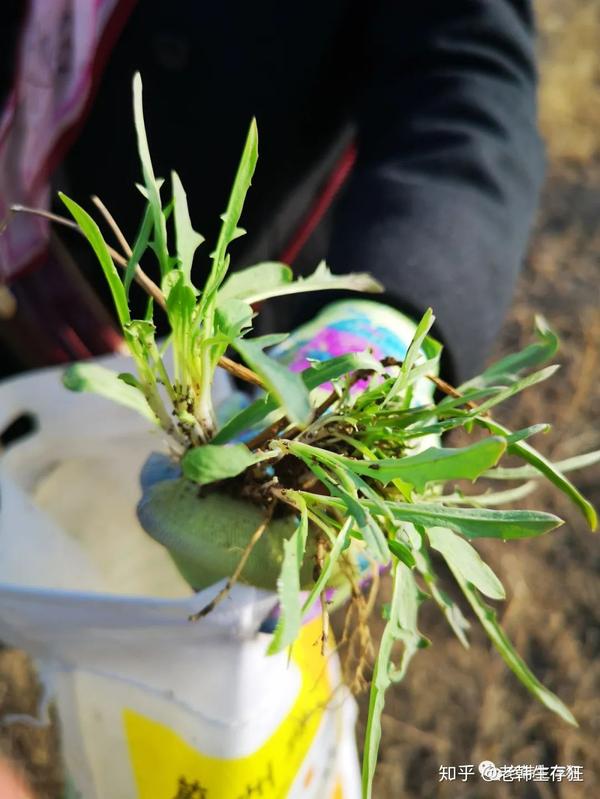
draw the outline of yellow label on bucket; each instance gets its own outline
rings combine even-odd
[[[326,663],[316,642],[320,636],[320,619],[304,627],[301,635],[293,648],[292,658],[301,671],[301,687],[291,711],[259,749],[247,756],[234,759],[224,759],[207,756],[192,747],[168,727],[129,709],[124,710],[125,729],[134,774],[138,789],[138,799],[242,799],[259,796],[263,799],[278,799],[285,797],[295,778],[317,732],[332,692]]]

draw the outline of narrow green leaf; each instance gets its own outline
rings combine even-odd
[[[110,289],[120,323],[123,327],[131,320],[125,290],[103,237],[98,226],[88,213],[74,201],[59,191],[59,196],[88,240],[93,249],[102,268]]]
[[[302,610],[302,618],[312,607],[317,599],[327,586],[332,574],[334,567],[342,553],[348,545],[350,530],[352,526],[352,519],[348,518],[344,523],[337,536],[333,546],[324,559],[323,566],[320,574],[303,605]]]
[[[263,351],[264,343],[253,340],[238,338],[233,341],[232,345],[248,365],[260,376],[268,390],[276,399],[290,420],[295,424],[304,425],[309,421],[312,411],[308,392],[300,374],[290,371],[288,367],[283,365],[266,355]]]
[[[298,636],[302,621],[302,612],[300,592],[300,571],[304,558],[308,533],[308,512],[306,504],[301,498],[297,498],[301,501],[299,525],[290,539],[283,542],[283,561],[280,576],[277,584],[280,612],[280,616],[270,645],[267,654],[274,654],[292,645]]]
[[[501,582],[490,567],[484,562],[472,545],[448,528],[434,527],[426,530],[432,548],[440,552],[450,567],[460,573],[467,581],[472,583],[486,596],[492,599],[499,600],[505,599],[505,592]]]
[[[145,191],[152,213],[154,232],[154,245],[156,254],[159,261],[161,272],[163,276],[169,271],[169,255],[167,245],[166,221],[163,212],[160,196],[160,183],[156,178],[154,174],[144,121],[142,80],[140,74],[136,72],[133,79],[133,102],[134,118],[137,140],[139,157],[142,170]]]
[[[136,270],[142,256],[147,249],[153,226],[153,217],[151,205],[147,205],[141,225],[132,250],[132,254],[128,261],[123,279],[126,295],[128,297],[131,284],[134,278]]]
[[[499,624],[495,611],[483,602],[474,588],[459,572],[450,566],[456,580],[476,614],[479,620],[495,647],[509,667],[524,686],[546,707],[572,725],[577,726],[577,722],[571,712],[557,696],[546,688],[531,671],[527,665],[517,653],[508,637]]]
[[[365,509],[356,495],[356,490],[353,495],[348,489],[348,485],[340,485],[335,483],[316,458],[303,454],[303,449],[308,451],[314,448],[290,442],[290,450],[304,461],[313,473],[329,491],[330,495],[339,497],[343,503],[347,513],[355,523],[365,543],[367,549],[374,559],[381,564],[387,564],[390,559],[386,536],[376,520],[369,511]],[[342,478],[341,474],[337,471],[336,476]]]
[[[410,373],[420,354],[422,345],[435,320],[432,309],[428,308],[418,324],[397,377],[382,403],[382,407],[388,404],[393,398],[406,389],[408,385]]]
[[[568,497],[582,512],[592,531],[597,528],[597,515],[594,507],[568,479],[546,458],[527,443],[523,441],[510,444],[509,452],[519,456],[547,478]],[[495,434],[510,435],[510,431],[503,426],[486,418],[480,418],[477,422]]]
[[[239,236],[242,232],[237,226],[240,219],[246,195],[251,184],[258,156],[258,135],[256,121],[252,119],[242,155],[234,181],[227,208],[222,217],[222,224],[215,250],[211,255],[213,266],[206,283],[200,307],[202,316],[206,307],[214,302],[217,292],[225,277],[228,267],[227,249],[232,241]]]
[[[410,568],[413,568],[416,564],[415,558],[410,548],[405,544],[397,540],[389,539],[388,542],[388,546],[392,554]]]
[[[560,368],[557,364],[538,371],[523,378],[514,381],[507,388],[502,388],[489,399],[481,403],[476,410],[474,410],[469,414],[473,418],[478,415],[483,414],[492,408],[524,390],[548,379]]]
[[[388,506],[397,520],[409,522],[426,528],[439,526],[448,527],[468,538],[491,537],[505,540],[531,537],[543,534],[561,525],[563,521],[550,513],[521,510],[494,510],[482,508],[464,508],[446,507],[431,503],[409,503],[388,501]],[[306,492],[301,492],[305,499],[344,510],[343,505],[338,498]],[[376,507],[368,500],[364,500],[364,505],[373,511]]]
[[[138,383],[125,382],[120,375],[102,366],[91,363],[76,363],[69,367],[63,374],[63,383],[67,389],[79,392],[91,392],[130,408],[136,411],[154,423],[158,421],[155,415],[150,409]]]
[[[382,635],[372,677],[364,745],[362,772],[362,799],[370,799],[372,795],[372,787],[381,737],[381,718],[384,706],[385,693],[392,682],[397,682],[405,675],[409,662],[419,648],[421,639],[416,626],[419,593],[411,571],[404,563],[398,562],[395,566],[393,574],[393,591],[388,621]],[[400,639],[404,645],[400,668],[395,669],[392,663],[392,651],[394,643]]]
[[[415,555],[416,567],[423,577],[427,587],[430,592],[432,597],[438,606],[442,611],[449,625],[458,639],[465,649],[469,649],[469,643],[465,632],[470,629],[470,625],[468,621],[464,616],[460,608],[438,585],[438,578],[433,569],[427,552],[424,548],[422,551],[417,551]]]
[[[212,444],[207,444],[188,450],[181,461],[183,474],[188,479],[201,485],[208,484],[220,480],[237,476],[249,467],[272,456],[270,453],[264,453],[254,454],[243,444],[220,446]]]
[[[541,535],[561,525],[562,521],[554,515],[543,512],[519,510],[493,510],[474,508],[448,508],[425,504],[389,503],[396,518],[426,527],[435,526],[447,526],[469,538],[490,537],[506,540]]]
[[[539,470],[529,465],[525,466],[511,468],[497,467],[483,475],[486,479],[505,480],[526,480],[539,478],[540,474]],[[596,450],[556,462],[552,465],[562,474],[581,469],[600,462],[600,450]]]
[[[559,342],[557,336],[548,326],[546,321],[539,315],[536,319],[536,330],[538,341],[529,345],[520,352],[511,354],[494,363],[479,376],[460,387],[461,394],[466,387],[475,386],[479,387],[488,385],[509,384],[515,381],[523,370],[535,367],[551,359],[557,351]]]
[[[506,436],[505,439],[508,445],[510,445],[525,440],[541,433],[547,433],[551,428],[549,424],[545,423],[539,423],[517,431]]]
[[[322,362],[301,372],[300,376],[306,389],[311,390],[323,384],[359,369],[368,369],[381,370],[381,364],[368,353],[348,353]],[[214,443],[222,444],[257,426],[272,413],[277,410],[279,404],[277,399],[267,394],[254,402],[230,420],[217,434],[213,439]]]
[[[174,218],[177,253],[181,269],[185,277],[186,284],[195,290],[191,278],[191,271],[195,252],[198,246],[204,241],[204,237],[193,229],[190,217],[186,194],[178,174],[173,170],[171,176],[174,204]]]

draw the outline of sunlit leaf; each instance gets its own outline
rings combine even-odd
[[[567,478],[546,458],[525,442],[521,441],[510,445],[509,452],[519,456],[547,478],[568,497],[582,512],[592,530],[597,528],[597,516],[595,508]],[[481,418],[480,423],[493,433],[510,435],[510,431],[503,426],[486,418]]]
[[[281,264],[270,263],[258,265],[254,274],[244,278],[244,289],[241,294],[239,287],[242,278],[235,282],[237,275],[233,275],[228,282],[233,281],[233,286],[228,289],[226,284],[223,288],[227,296],[238,296],[253,304],[274,297],[280,297],[286,295],[329,290],[350,290],[360,292],[379,293],[383,291],[381,284],[367,273],[354,273],[335,275],[330,271],[325,262],[321,262],[314,273],[305,278],[301,277],[291,283],[289,279],[289,268]],[[249,277],[265,278],[255,282],[253,286],[249,284]],[[277,280],[277,267],[279,267],[279,280]],[[232,294],[232,288],[236,293]]]
[[[500,385],[508,385],[516,380],[525,369],[536,367],[549,360],[554,356],[558,348],[558,337],[548,326],[546,321],[539,315],[536,319],[536,332],[538,341],[529,345],[519,352],[511,354],[494,363],[479,376],[460,387],[461,393],[466,388],[471,386]]]
[[[231,343],[251,369],[259,375],[270,393],[274,396],[291,421],[300,425],[305,425],[311,417],[312,409],[308,392],[300,374],[293,372],[286,366],[278,362],[264,353],[265,341],[237,338]]]
[[[154,233],[154,247],[160,266],[162,276],[169,271],[169,255],[167,247],[167,239],[166,222],[163,212],[162,203],[160,197],[160,188],[161,182],[157,180],[154,174],[145,126],[142,95],[143,91],[140,73],[135,73],[133,81],[133,98],[134,118],[140,162],[141,164],[145,191],[152,213]]]
[[[432,548],[440,552],[450,567],[458,572],[468,581],[476,586],[483,594],[492,599],[501,600],[505,598],[505,592],[501,582],[490,567],[483,561],[476,550],[463,538],[457,535],[451,530],[438,527],[428,528],[426,532]]]
[[[417,629],[417,616],[419,592],[410,569],[403,562],[397,562],[393,572],[393,591],[388,620],[383,632],[375,662],[370,691],[367,724],[365,735],[362,770],[362,799],[369,799],[372,795],[372,784],[376,766],[381,736],[381,718],[384,706],[385,694],[392,682],[397,682],[404,677],[410,661],[419,648],[422,639]],[[394,667],[392,661],[392,650],[396,641],[402,641],[403,651],[399,668]]]
[[[94,393],[132,409],[136,411],[154,423],[157,423],[157,418],[151,410],[143,394],[139,389],[139,383],[131,381],[127,382],[123,380],[123,376],[97,364],[89,363],[76,363],[69,367],[63,374],[63,384],[71,391]]]
[[[125,289],[113,261],[105,241],[97,225],[90,215],[79,205],[61,192],[59,192],[59,196],[77,223],[92,247],[101,266],[110,289],[117,314],[121,325],[126,325],[130,320],[130,316]]]
[[[181,269],[185,277],[186,284],[195,290],[191,278],[191,272],[195,250],[204,240],[203,236],[194,230],[190,217],[186,194],[178,174],[174,170],[171,175],[174,203],[174,218],[177,253]]]
[[[127,298],[129,295],[129,290],[141,258],[147,248],[154,223],[151,205],[147,205],[141,225],[133,247],[132,254],[128,260],[123,281]]]
[[[495,611],[483,602],[474,587],[456,570],[451,568],[454,576],[490,639],[508,666],[527,689],[546,707],[572,725],[577,726],[577,722],[571,712],[557,696],[546,688],[532,672],[515,650],[509,638],[499,625]]]
[[[232,298],[242,299],[249,303],[256,302],[253,298],[257,291],[273,289],[285,286],[293,280],[293,274],[291,268],[283,263],[275,262],[264,262],[235,272],[229,276],[220,289],[218,302],[219,306],[223,301]]]
[[[398,478],[414,486],[420,493],[429,481],[441,481],[463,479],[474,479],[497,462],[506,449],[505,440],[499,437],[492,437],[463,448],[441,448],[431,447],[416,455],[395,459],[379,459],[375,462],[361,461],[348,459],[344,461],[349,469],[370,477],[384,484]]]
[[[182,459],[181,463],[184,476],[196,483],[203,485],[239,475],[247,468],[269,457],[268,453],[254,454],[243,444],[221,446],[210,444],[206,444],[188,450]]]
[[[308,513],[306,504],[300,499],[301,504],[299,524],[292,537],[283,544],[284,549],[283,560],[280,576],[277,584],[280,615],[268,653],[274,654],[292,645],[299,634],[302,621],[302,611],[300,595],[300,571],[304,558],[308,533]]]

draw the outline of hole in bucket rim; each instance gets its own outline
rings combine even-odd
[[[0,432],[0,450],[7,448],[25,437],[30,435],[39,429],[38,419],[32,412],[22,412]]]

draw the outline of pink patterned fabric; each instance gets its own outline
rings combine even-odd
[[[49,178],[60,143],[83,114],[93,83],[95,58],[100,43],[115,10],[123,0],[31,0],[18,55],[14,86],[5,106],[0,123],[0,220],[9,223],[0,238],[0,281],[5,282],[11,279],[46,248],[48,222],[24,213],[8,217],[11,204],[19,204],[47,209],[49,202]]]

